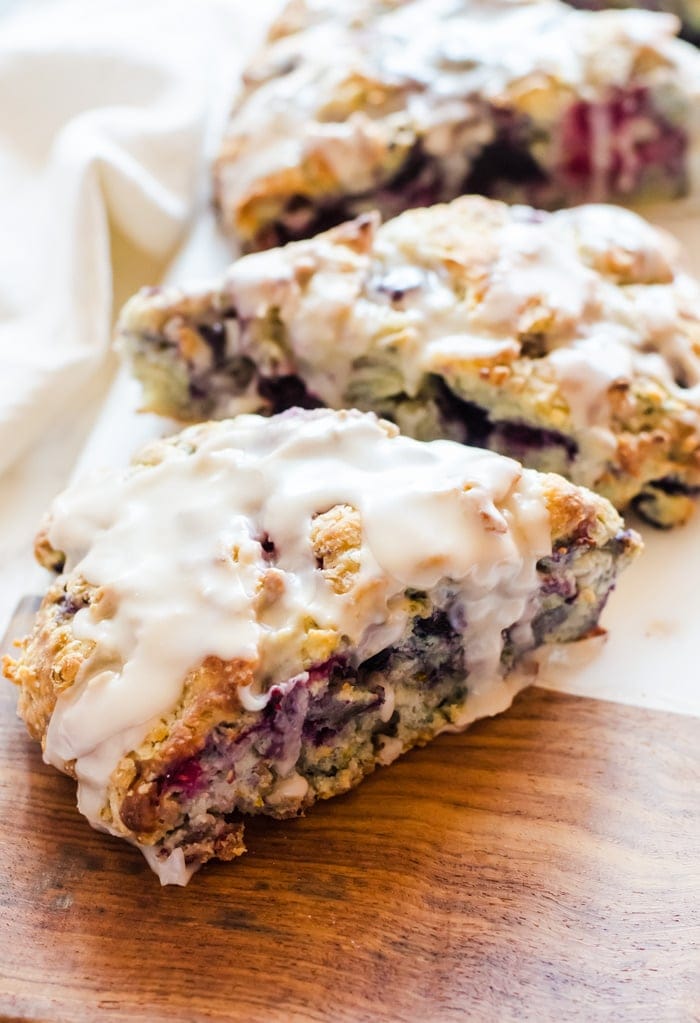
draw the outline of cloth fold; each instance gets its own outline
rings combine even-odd
[[[154,275],[161,276],[206,185],[207,147],[218,131],[241,68],[276,5],[268,0],[251,8],[236,0],[68,0],[38,7],[28,2],[2,21],[0,52],[0,253],[0,472],[9,466],[85,397],[109,350],[118,276],[129,269],[113,264],[115,233],[128,242],[126,248],[147,254]]]

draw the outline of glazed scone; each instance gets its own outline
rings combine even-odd
[[[573,5],[580,8],[598,11],[609,8],[639,8],[672,14],[678,17],[681,23],[681,36],[696,45],[700,44],[700,0],[566,0]]]
[[[476,197],[463,197],[447,205],[409,212],[381,226],[369,215],[312,239],[239,259],[213,287],[145,289],[125,306],[120,325],[122,344],[144,386],[146,409],[185,419],[214,418],[245,411],[273,413],[291,405],[349,407],[375,411],[418,439],[443,437],[492,448],[539,469],[556,471],[607,496],[620,510],[633,501],[648,520],[665,527],[687,519],[700,483],[700,287],[682,271],[673,241],[628,210],[596,204],[550,214]]]
[[[208,858],[230,859],[243,852],[243,821],[248,813],[287,818],[355,785],[378,764],[387,764],[410,747],[504,709],[521,686],[534,680],[533,650],[546,643],[562,643],[592,634],[619,571],[641,546],[608,502],[553,475],[539,474],[492,453],[445,441],[423,444],[401,436],[393,425],[356,411],[294,410],[270,419],[254,416],[196,426],[147,448],[133,467],[74,486],[57,499],[36,547],[41,562],[62,571],[49,591],[17,661],[6,661],[5,672],[21,687],[19,711],[50,762],[79,780],[79,807],[93,825],[137,844],[163,882],[182,883]]]
[[[244,77],[244,88],[230,118],[214,171],[214,194],[224,229],[245,248],[266,248],[313,234],[374,208],[387,219],[408,208],[433,204],[473,192],[547,208],[611,200],[627,202],[683,196],[691,189],[700,128],[700,53],[674,37],[679,25],[674,16],[637,10],[593,12],[577,10],[557,0],[343,0],[293,0],[273,27],[267,43]]]

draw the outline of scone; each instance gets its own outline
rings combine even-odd
[[[387,218],[408,208],[429,205],[472,192],[549,209],[589,201],[633,201],[684,196],[691,185],[691,157],[700,136],[700,53],[674,37],[679,25],[674,16],[637,10],[590,12],[554,0],[292,0],[272,29],[268,41],[245,74],[243,91],[232,112],[214,169],[214,194],[224,229],[245,248],[266,248],[311,235],[374,208]]]
[[[342,793],[410,747],[504,709],[533,674],[532,651],[546,643],[562,643],[592,634],[618,572],[641,546],[608,502],[553,475],[539,474],[501,456],[445,441],[421,445],[369,413],[295,410],[271,419],[253,416],[197,426],[147,448],[133,466],[73,487],[58,498],[36,546],[40,562],[58,572],[17,661],[6,661],[5,671],[20,687],[20,712],[49,762],[78,779],[79,807],[92,824],[138,845],[163,882],[184,883],[201,863],[215,856],[227,860],[243,853],[243,821],[249,813],[284,818],[303,813],[315,800]]]
[[[681,36],[696,45],[700,44],[700,0],[566,0],[573,5],[580,8],[599,11],[608,8],[640,8],[655,11],[660,11],[675,15],[681,20]]]
[[[350,407],[375,411],[418,439],[444,437],[495,449],[538,469],[556,471],[607,496],[620,510],[633,501],[647,520],[666,527],[686,520],[700,485],[700,287],[682,271],[672,240],[624,208],[594,205],[548,214],[477,197],[463,197],[448,205],[408,212],[382,226],[369,215],[313,239],[241,258],[212,287],[146,289],[128,303],[120,320],[122,343],[144,385],[146,409],[185,419],[219,417],[245,411],[274,413],[292,405]]]

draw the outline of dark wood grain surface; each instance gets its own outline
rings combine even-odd
[[[476,725],[465,735],[446,736],[379,772],[347,796],[316,807],[306,819],[284,823],[255,821],[248,830],[249,854],[234,864],[208,866],[185,889],[160,887],[136,850],[93,831],[75,810],[74,784],[45,766],[14,715],[14,694],[7,685],[0,692],[1,1018],[82,1023],[89,1020],[170,1021],[225,1020],[265,1021],[570,1020],[690,1021],[700,1019],[700,721],[531,689],[503,717]]]

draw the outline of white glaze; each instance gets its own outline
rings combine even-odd
[[[111,774],[124,754],[137,747],[157,721],[177,705],[186,675],[210,656],[257,663],[256,684],[243,698],[252,711],[264,707],[271,684],[284,684],[298,669],[310,620],[341,635],[366,658],[402,632],[407,616],[401,600],[405,588],[432,589],[447,580],[467,608],[466,655],[474,692],[500,685],[501,630],[528,616],[528,599],[537,588],[536,561],[550,549],[548,519],[537,475],[502,457],[445,441],[424,445],[398,435],[394,428],[360,412],[293,413],[269,420],[249,415],[203,429],[196,452],[169,445],[160,464],[107,473],[67,490],[55,503],[49,525],[50,543],[67,554],[66,572],[103,589],[111,611],[101,618],[98,603],[75,614],[74,635],[96,644],[73,687],[59,697],[46,737],[45,758],[60,768],[74,759],[81,811],[98,827],[109,827],[102,815]],[[359,509],[363,526],[361,565],[354,588],[338,595],[317,568],[309,537],[313,516],[340,503]],[[283,584],[278,600],[264,607],[256,599],[262,577],[270,568],[258,540],[265,533],[275,544],[277,572]],[[289,783],[294,788],[294,763],[288,763]]]
[[[305,29],[271,43],[257,59],[258,85],[239,102],[226,133],[237,141],[234,158],[221,161],[219,174],[224,210],[233,211],[265,181],[319,159],[332,173],[331,194],[359,194],[392,176],[401,147],[418,136],[425,151],[446,158],[444,187],[453,194],[469,169],[472,154],[493,139],[495,128],[489,103],[516,111],[536,92],[539,124],[555,126],[562,109],[576,97],[594,102],[609,95],[609,89],[640,80],[663,95],[667,79],[689,97],[686,115],[691,139],[698,133],[693,98],[700,95],[700,62],[693,48],[673,38],[679,26],[675,16],[636,10],[594,12],[576,10],[557,0],[410,0],[395,6],[351,0],[306,4]],[[602,107],[592,107],[592,158],[594,174],[588,199],[595,201],[606,196],[607,155],[617,130]],[[634,174],[635,152],[616,136],[626,154],[621,176]],[[657,65],[644,77],[639,56],[641,52],[658,54]],[[348,85],[359,77],[364,84],[356,104],[346,100]],[[552,156],[559,152],[555,129],[551,141]],[[269,194],[278,195],[274,183]]]
[[[700,429],[700,358],[693,339],[700,334],[700,287],[682,270],[674,242],[628,209],[592,204],[533,218],[528,208],[493,205],[498,216],[481,231],[469,219],[483,214],[485,200],[461,199],[446,207],[406,213],[380,227],[368,249],[358,252],[325,236],[238,260],[228,271],[222,291],[243,320],[278,310],[292,358],[276,351],[276,364],[268,370],[265,349],[240,332],[240,350],[254,360],[262,372],[299,372],[312,392],[333,408],[351,405],[358,358],[380,359],[401,378],[391,393],[416,394],[427,374],[438,373],[469,388],[476,363],[510,362],[518,356],[522,317],[532,310],[544,309],[548,354],[533,367],[546,380],[554,380],[569,414],[565,427],[578,443],[580,455],[570,472],[575,482],[594,487],[616,449],[608,393],[611,385],[646,377],[686,407],[684,415]],[[620,284],[610,260],[620,253],[636,266],[639,279],[665,283]],[[456,239],[451,258],[462,261],[472,285],[460,293],[463,277],[454,275],[446,261],[441,236],[448,231]],[[395,303],[382,286],[408,274],[412,287]],[[125,323],[132,317],[135,331],[150,300],[137,296],[125,312]],[[225,413],[247,411],[255,397],[225,398]],[[549,426],[546,413],[538,424]],[[368,392],[367,403],[380,396]],[[516,419],[528,413],[515,409]]]

